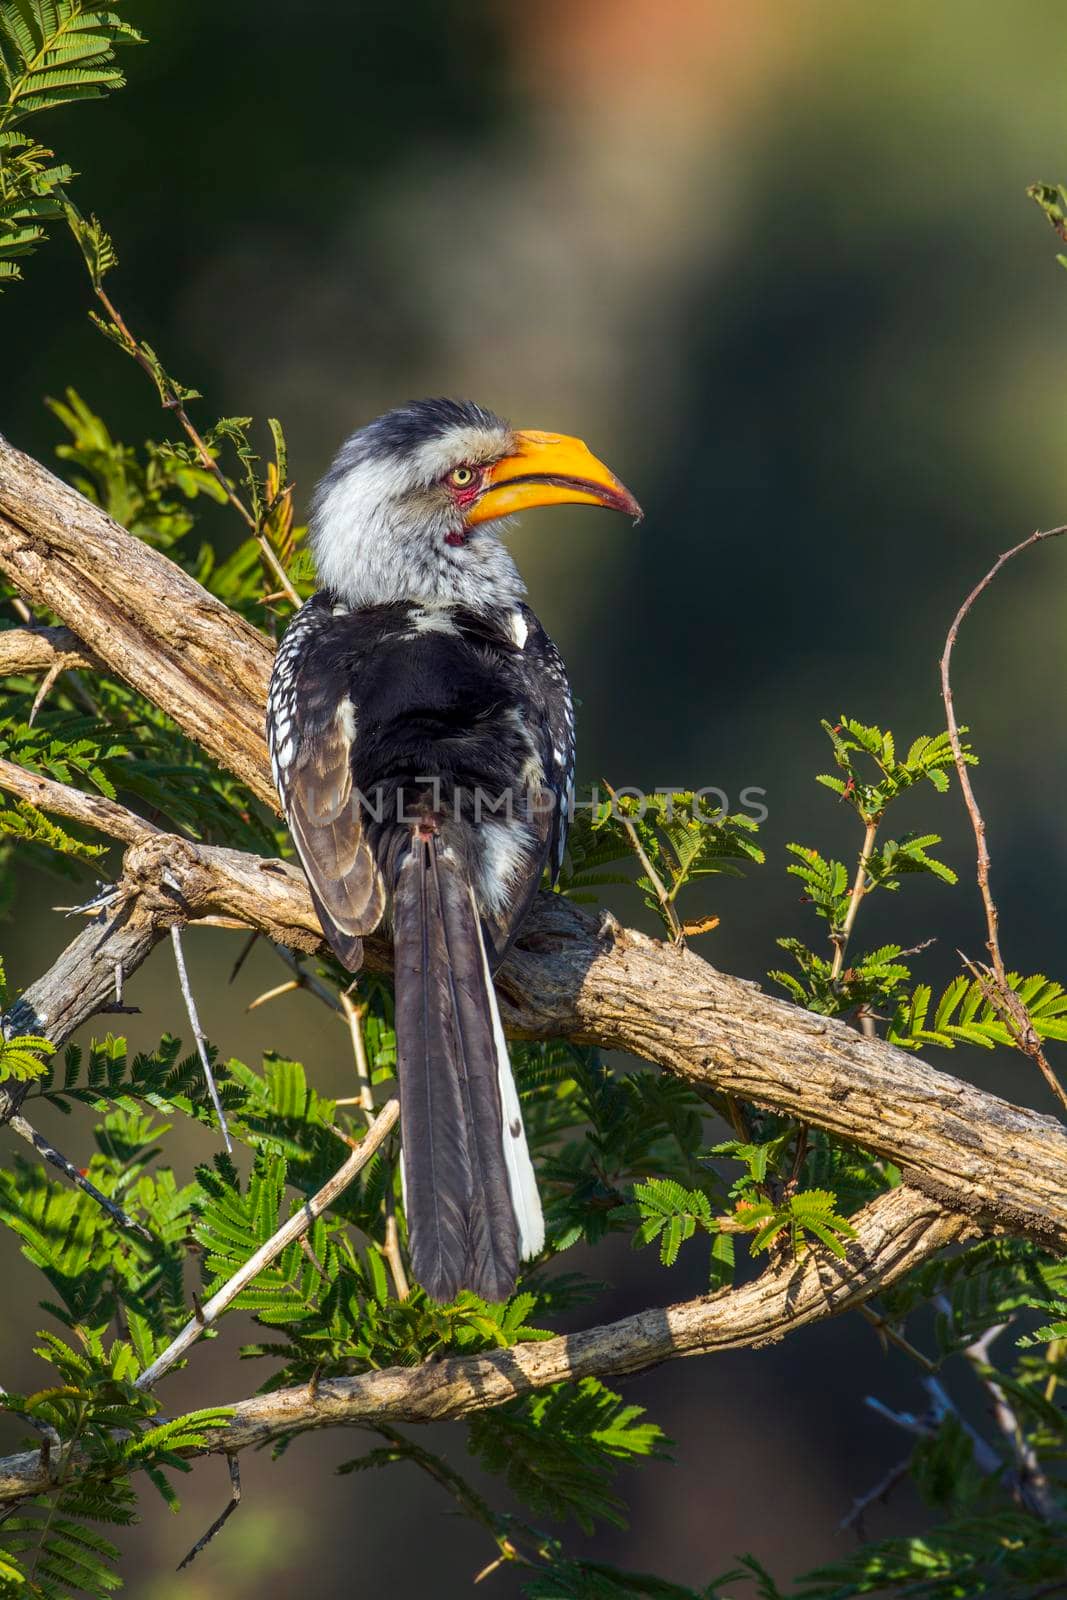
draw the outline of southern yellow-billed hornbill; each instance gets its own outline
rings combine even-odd
[[[390,915],[395,943],[396,1022],[406,1214],[415,1276],[434,1299],[449,1300],[463,1287],[496,1301],[512,1293],[520,1260],[534,1256],[543,1246],[543,1220],[491,978],[523,919],[546,865],[555,878],[562,860],[574,767],[574,733],[570,690],[561,656],[528,605],[516,565],[498,538],[498,518],[555,502],[605,506],[640,517],[635,499],[578,439],[516,429],[474,404],[432,399],[386,414],[348,439],[316,493],[310,533],[321,589],[295,616],[279,648],[270,689],[267,729],[275,779],[326,937],[349,971],[359,969],[363,937]]]

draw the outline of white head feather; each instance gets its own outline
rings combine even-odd
[[[467,530],[463,515],[443,481],[449,471],[461,465],[487,465],[507,455],[513,447],[513,432],[505,421],[468,402],[435,400],[419,402],[384,415],[347,439],[315,493],[309,532],[320,584],[351,608],[409,600],[427,605],[457,605],[477,611],[516,608],[526,593],[512,558],[498,538],[502,523],[483,523]]]

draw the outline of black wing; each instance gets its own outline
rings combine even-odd
[[[347,970],[357,971],[363,958],[361,936],[373,930],[381,919],[385,902],[384,887],[372,852],[365,838],[357,796],[353,794],[352,758],[356,735],[356,716],[343,669],[344,655],[333,647],[337,624],[327,596],[319,594],[302,607],[291,622],[276,656],[268,698],[267,737],[276,786],[325,934]]]
[[[528,632],[522,648],[531,707],[540,724],[544,782],[553,799],[547,845],[547,864],[551,881],[555,885],[562,868],[573,801],[576,750],[573,705],[569,681],[560,652],[531,609],[523,605],[520,614]]]

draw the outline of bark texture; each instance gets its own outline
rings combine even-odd
[[[905,1184],[873,1201],[853,1220],[858,1234],[841,1263],[821,1249],[774,1265],[742,1287],[576,1334],[483,1355],[345,1378],[241,1401],[209,1448],[229,1453],[296,1431],[343,1423],[456,1417],[564,1379],[625,1374],[674,1357],[760,1344],[860,1303],[968,1232],[1016,1232],[1060,1250],[1067,1248],[1067,1136],[1057,1120],[1009,1104],[882,1042],[761,993],[757,986],[718,971],[699,957],[587,913],[558,896],[542,895],[497,980],[505,1021],[513,1036],[561,1037],[631,1052],[683,1078],[787,1114],[880,1153],[902,1168]],[[162,556],[140,543],[45,469],[0,439],[0,566],[34,607],[60,617],[62,627],[15,629],[0,637],[0,673],[47,671],[64,662],[116,674],[151,699],[264,802],[275,805],[261,726],[273,645]],[[68,788],[3,762],[0,786],[43,809],[103,831],[127,846],[116,893],[45,974],[28,989],[6,1018],[8,1030],[44,1032],[58,1044],[114,1000],[116,968],[129,976],[175,922],[215,921],[252,929],[299,952],[320,949],[321,934],[302,873],[291,864],[195,843],[161,831],[118,804]],[[33,1452],[0,1461],[0,1501],[45,1488],[57,1464]],[[366,946],[370,965],[388,968],[389,947],[377,937]],[[16,1108],[17,1097],[0,1092],[0,1122]]]
[[[840,1313],[890,1285],[941,1248],[963,1237],[970,1224],[963,1215],[949,1213],[920,1193],[903,1186],[874,1200],[853,1220],[858,1232],[843,1262],[819,1252],[775,1265],[747,1286],[661,1308],[655,1308],[591,1330],[484,1354],[319,1381],[318,1385],[285,1389],[237,1402],[230,1423],[210,1436],[205,1453],[232,1453],[288,1435],[322,1427],[389,1422],[415,1423],[455,1419],[562,1381],[576,1381],[588,1375],[617,1378],[671,1359],[760,1345],[777,1340],[795,1329]],[[0,1504],[47,1488],[58,1464],[33,1451],[0,1459]],[[85,1463],[76,1455],[63,1463],[66,1474]]]

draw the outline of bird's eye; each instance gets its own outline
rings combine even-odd
[[[468,488],[475,479],[475,471],[469,466],[459,466],[449,472],[447,481],[453,486],[459,488]]]

